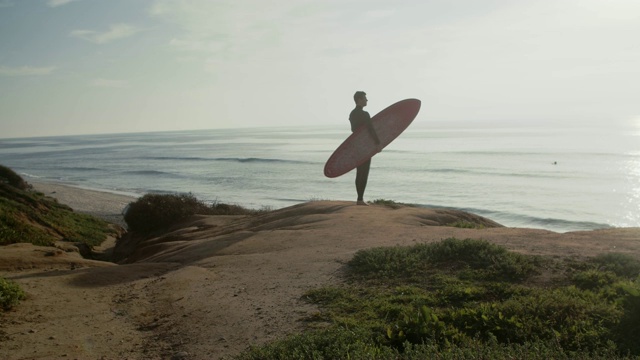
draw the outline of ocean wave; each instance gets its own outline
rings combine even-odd
[[[581,231],[611,228],[610,224],[586,221],[578,221],[555,218],[545,218],[513,213],[506,213],[491,211],[484,211],[480,210],[475,212],[482,216],[485,216],[505,225],[513,227],[532,228],[545,229],[557,232]]]
[[[499,211],[487,209],[472,208],[466,207],[461,208],[444,206],[440,206],[417,204],[420,206],[428,208],[434,208],[465,211],[488,218],[505,226],[511,227],[544,229],[556,232],[563,232],[580,231],[613,228],[611,224],[586,221],[577,221],[555,218],[545,218],[522,214]]]
[[[152,160],[160,160],[179,161],[209,161],[214,160],[214,159],[202,157],[183,157],[163,156],[151,156],[147,157],[141,157],[141,159]]]
[[[310,163],[305,161],[284,159],[262,158],[250,157],[246,158],[232,157],[208,158],[204,157],[183,157],[161,156],[152,156],[148,157],[144,157],[141,159],[154,160],[181,161],[186,161],[223,162],[255,163],[298,163],[296,164],[305,163]]]
[[[182,191],[165,190],[155,189],[148,189],[143,192],[145,193],[159,195],[186,195],[193,194],[192,192],[186,191],[188,192]]]
[[[45,178],[45,177],[32,174],[23,172],[19,172],[19,174],[23,177],[36,179],[40,179]]]
[[[69,171],[85,172],[104,171],[104,169],[97,168],[91,167],[61,167],[60,170]]]
[[[521,216],[521,218],[526,219],[528,223],[532,226],[537,228],[552,229],[567,229],[562,232],[571,231],[590,230],[611,228],[614,227],[608,224],[584,221],[573,221],[560,219],[544,218],[539,218],[527,216]]]
[[[545,152],[541,151],[536,152],[528,151],[468,151],[462,150],[460,151],[432,151],[433,154],[446,154],[470,156],[476,156],[480,155],[485,156],[490,156],[498,158],[502,158],[516,156],[514,157],[534,156],[538,157],[542,156],[547,157],[561,157],[566,155],[575,156],[610,157],[629,157],[635,156],[630,153],[608,152],[594,152],[568,151],[562,150]]]
[[[125,171],[120,174],[131,175],[153,176],[167,177],[176,178],[184,178],[185,176],[183,175],[172,173],[162,171],[152,170],[136,170],[132,171]]]
[[[283,198],[271,197],[270,200],[273,200],[281,202],[299,203],[303,203],[311,200],[308,199],[304,199],[288,198]]]
[[[5,142],[0,142],[0,150],[11,149],[17,149],[30,148],[39,146],[43,146],[42,142],[27,142],[21,143],[9,141]]]
[[[248,158],[216,158],[211,160],[220,161],[230,162],[251,163],[296,163],[294,164],[310,163],[310,162],[295,160],[281,159],[261,158],[257,158],[252,157]]]
[[[428,173],[445,174],[459,174],[479,176],[488,176],[511,177],[538,178],[558,178],[558,174],[551,174],[547,175],[542,173],[520,173],[506,172],[486,171],[470,169],[464,169],[460,168],[456,169],[452,168],[438,168],[436,169],[413,169],[412,172]]]

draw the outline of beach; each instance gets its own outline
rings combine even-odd
[[[380,246],[409,245],[434,242],[453,237],[461,239],[483,239],[520,253],[570,257],[581,259],[609,252],[625,253],[640,258],[640,228],[617,228],[561,233],[546,230],[502,227],[489,219],[457,210],[408,207],[394,208],[379,205],[359,206],[349,201],[310,201],[254,216],[195,216],[170,233],[140,242],[129,251],[121,264],[82,259],[75,252],[46,256],[50,249],[26,244],[5,245],[0,253],[0,276],[16,281],[27,292],[27,299],[0,318],[0,357],[6,359],[122,359],[218,359],[238,354],[249,346],[262,344],[302,330],[305,326],[301,320],[319,310],[303,300],[302,295],[311,289],[341,282],[345,264],[358,250]],[[48,183],[33,183],[35,189],[72,207],[76,211],[115,220],[133,197]],[[445,226],[458,220],[471,220],[487,224],[483,229],[468,229]]]
[[[97,217],[126,228],[122,213],[125,207],[131,202],[135,201],[136,197],[117,194],[102,191],[92,190],[49,182],[39,182],[29,181],[35,190],[56,199],[61,203],[69,206],[78,212],[88,214]]]

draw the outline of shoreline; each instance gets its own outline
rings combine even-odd
[[[29,180],[28,183],[33,186],[34,190],[42,193],[47,196],[57,199],[61,203],[67,205],[77,212],[91,215],[121,226],[125,228],[127,227],[122,214],[123,209],[130,203],[136,200],[137,197],[105,191],[91,190],[59,183],[35,181]]]
[[[36,180],[25,178],[28,183],[32,185],[34,190],[56,199],[61,203],[69,206],[75,211],[95,216],[104,220],[121,226],[126,229],[127,227],[123,217],[122,212],[127,205],[142,196],[143,194],[138,195],[101,189],[92,189],[61,182]],[[619,227],[603,224],[603,227],[579,229],[560,231],[541,226],[510,226],[502,224],[507,228],[513,228],[547,230],[558,234],[582,231],[596,231],[608,229],[622,229],[630,227]],[[493,221],[500,222],[492,218],[469,210],[456,208],[442,207],[442,209],[460,210],[484,217]],[[429,209],[434,208],[429,206],[418,206],[422,208]]]

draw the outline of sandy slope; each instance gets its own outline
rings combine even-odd
[[[45,257],[46,249],[22,245],[0,250],[0,275],[14,279],[26,289],[29,299],[0,318],[0,358],[21,359],[75,358],[80,359],[144,359],[163,358],[214,359],[236,354],[252,344],[259,344],[299,330],[304,326],[300,320],[316,310],[301,299],[306,290],[340,281],[343,265],[357,250],[375,246],[393,246],[436,241],[450,237],[486,239],[519,252],[555,255],[590,256],[609,251],[624,252],[640,257],[640,229],[616,229],[560,234],[547,231],[498,227],[479,230],[451,228],[443,225],[464,218],[485,221],[488,226],[498,224],[462,212],[411,208],[393,209],[381,206],[361,207],[349,202],[320,201],[302,204],[255,217],[195,217],[172,233],[119,249],[127,264],[112,265],[87,261],[66,253]],[[29,258],[32,269],[12,267],[9,255],[21,250],[20,259]]]

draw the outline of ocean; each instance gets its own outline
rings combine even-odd
[[[460,209],[484,216],[510,227],[540,228],[558,232],[616,227],[640,227],[640,130],[629,127],[530,126],[502,124],[444,123],[415,124],[373,159],[365,200],[383,199],[429,207]],[[0,139],[0,164],[11,168],[29,181],[55,182],[83,188],[139,196],[146,193],[191,193],[202,201],[236,204],[251,208],[281,208],[312,200],[355,200],[354,171],[335,179],[324,178],[323,165],[333,151],[350,133],[347,121],[343,126],[227,129],[52,137]]]

